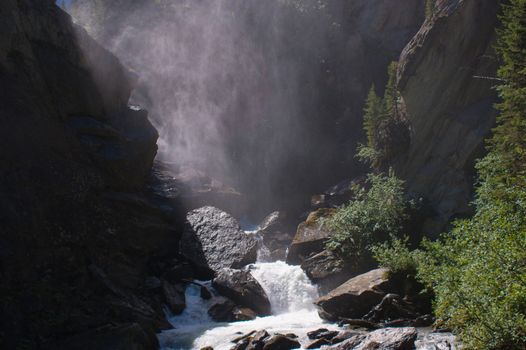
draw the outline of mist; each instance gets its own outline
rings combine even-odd
[[[248,195],[254,206],[265,210],[295,202],[308,200],[308,196],[355,172],[357,166],[351,155],[361,134],[360,118],[364,95],[374,78],[366,72],[352,73],[352,65],[347,66],[348,55],[360,56],[352,62],[359,67],[367,60],[360,37],[349,39],[347,33],[354,24],[344,22],[344,2],[328,1],[181,0],[177,1],[136,1],[103,3],[79,1],[73,15],[140,77],[130,102],[148,109],[152,120],[160,133],[158,160],[181,166],[196,168]]]

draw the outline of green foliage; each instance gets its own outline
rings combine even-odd
[[[498,73],[504,83],[498,88],[502,101],[498,106],[501,112],[493,136],[488,143],[488,155],[478,162],[479,182],[475,204],[476,212],[473,218],[456,222],[452,231],[437,242],[423,242],[423,258],[418,260],[418,276],[427,286],[432,288],[436,296],[435,309],[436,316],[447,326],[459,333],[466,349],[526,349],[526,343],[526,137],[526,0],[510,0],[509,5],[503,5],[502,28],[499,32],[499,41],[497,50],[502,58],[503,64]],[[385,252],[378,255],[380,261],[386,261]],[[397,248],[402,255],[402,249]]]
[[[425,5],[425,13],[426,19],[428,19],[432,17],[436,7],[436,0],[426,0]]]
[[[392,174],[388,175],[372,175],[368,176],[369,189],[355,188],[356,198],[347,205],[337,210],[335,214],[324,222],[333,233],[327,243],[327,248],[335,252],[343,258],[357,260],[368,258],[370,245],[385,241],[391,236],[396,236],[400,233],[403,223],[407,217],[406,211],[408,203],[404,198],[403,182]]]
[[[402,238],[392,237],[390,241],[377,244],[371,247],[371,250],[375,259],[381,267],[388,268],[393,273],[402,273],[414,276],[416,276],[419,267],[419,263],[422,256],[422,252],[418,250],[411,251],[408,247],[409,238],[407,236]]]
[[[377,168],[385,153],[377,147],[378,141],[378,131],[382,123],[398,114],[398,100],[400,96],[397,87],[397,62],[392,62],[388,68],[388,81],[386,85],[383,97],[377,96],[374,85],[370,89],[367,97],[364,109],[363,126],[367,136],[367,145],[358,145],[358,152],[356,157],[365,163],[369,163],[373,168]]]

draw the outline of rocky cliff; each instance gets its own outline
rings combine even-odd
[[[128,108],[127,104],[135,79],[114,56],[90,38],[84,30],[72,24],[70,16],[58,8],[52,0],[3,0],[0,4],[0,137],[2,144],[0,151],[0,226],[0,347],[6,349],[154,349],[157,345],[155,333],[165,322],[160,303],[143,285],[144,278],[150,274],[152,259],[163,254],[160,247],[169,250],[177,244],[177,230],[171,213],[161,210],[156,198],[145,193],[144,189],[156,151],[157,132],[149,122],[145,111]]]
[[[484,153],[484,141],[494,124],[496,113],[492,106],[497,102],[494,77],[499,63],[493,49],[498,19],[499,1],[489,0],[445,0],[437,2],[437,8],[433,16],[428,19],[402,52],[399,62],[398,83],[406,113],[405,118],[410,128],[410,139],[409,146],[392,158],[392,163],[400,176],[407,180],[409,191],[416,195],[425,197],[433,209],[432,219],[427,220],[424,230],[433,235],[442,230],[451,219],[469,215],[474,179],[474,161]],[[394,143],[404,143],[403,139]]]

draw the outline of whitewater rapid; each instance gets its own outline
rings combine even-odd
[[[165,331],[159,335],[162,350],[181,350],[200,349],[206,346],[210,346],[217,350],[230,350],[233,346],[232,339],[254,330],[266,330],[270,333],[295,333],[302,344],[308,343],[306,333],[319,328],[338,329],[335,325],[325,323],[318,315],[313,302],[318,296],[317,288],[313,285],[300,267],[288,265],[283,261],[276,262],[260,262],[247,267],[265,290],[271,302],[272,315],[267,317],[260,317],[251,321],[227,323],[220,323],[212,321],[206,312],[212,301],[203,300],[200,296],[200,288],[195,285],[189,285],[186,291],[187,307],[181,315],[170,317],[169,320],[175,329]],[[204,282],[210,288],[210,282]]]

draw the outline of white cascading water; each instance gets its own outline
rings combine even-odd
[[[198,286],[190,285],[186,291],[187,309],[180,315],[169,318],[175,329],[161,333],[159,338],[163,350],[179,350],[200,349],[209,345],[216,350],[230,350],[234,345],[231,340],[241,335],[256,330],[266,330],[270,333],[295,333],[302,344],[308,344],[307,332],[320,328],[337,329],[335,325],[328,324],[319,318],[313,302],[318,296],[317,288],[313,285],[300,267],[288,265],[283,261],[276,262],[259,262],[248,267],[254,277],[261,285],[270,299],[272,310],[272,316],[258,318],[251,321],[227,323],[220,323],[212,321],[206,312],[212,301],[206,301],[200,298],[200,290]],[[210,282],[206,282],[209,287]]]

